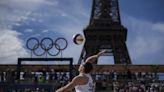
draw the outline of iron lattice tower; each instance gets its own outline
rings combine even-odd
[[[126,44],[127,30],[126,28],[122,26],[120,18],[118,0],[93,0],[92,7],[91,15],[89,25],[82,31],[84,31],[85,41],[80,58],[78,63],[80,63],[86,59],[88,57],[100,51],[101,50],[105,49],[108,51],[104,54],[108,56],[113,56],[115,65],[116,64],[131,64],[131,61],[128,52]]]

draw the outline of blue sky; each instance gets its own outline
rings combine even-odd
[[[65,37],[68,41],[68,45],[67,49],[63,53],[63,57],[74,57],[74,63],[76,63],[79,58],[83,45],[75,45],[72,40],[72,35],[79,33],[83,34],[83,30],[89,23],[90,14],[91,10],[91,6],[92,0],[1,0],[0,3],[0,64],[16,63],[18,57],[30,57],[30,52],[26,49],[25,44],[28,38],[32,37],[36,37],[40,39],[44,37],[50,37],[54,39],[58,37]],[[163,59],[164,61],[164,21],[163,0],[119,0],[121,19],[122,23],[128,30],[127,44],[130,56],[133,64],[164,64]],[[107,59],[101,59],[102,63],[114,63]]]

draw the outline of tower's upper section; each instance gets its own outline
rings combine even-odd
[[[103,21],[103,24],[116,24],[114,23],[119,24],[121,24],[119,10],[118,0],[93,0],[92,10],[91,14],[90,23],[90,25],[98,24],[95,22],[101,23],[99,22]]]

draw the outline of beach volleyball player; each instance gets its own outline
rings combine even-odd
[[[75,76],[72,80],[71,82],[55,91],[56,92],[68,92],[73,91],[71,90],[75,88],[75,91],[78,92],[93,92],[94,90],[94,86],[92,78],[90,74],[93,68],[92,64],[96,61],[99,57],[100,56],[104,53],[105,53],[105,50],[101,51],[96,54],[89,57],[84,61],[86,62],[84,62],[80,65],[78,69],[79,73],[79,75]]]

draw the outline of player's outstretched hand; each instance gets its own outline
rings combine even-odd
[[[96,55],[100,56],[103,55],[106,51],[107,50],[103,50],[101,51]]]

